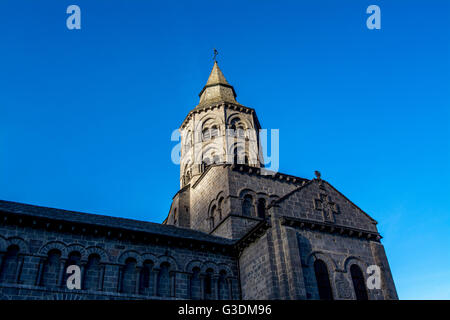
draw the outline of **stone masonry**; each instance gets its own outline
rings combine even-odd
[[[69,211],[0,200],[0,299],[217,299],[221,300],[260,299],[343,299],[378,300],[398,298],[386,255],[374,220],[316,173],[316,179],[307,179],[265,170],[258,132],[261,128],[254,109],[243,106],[236,101],[236,93],[215,62],[207,83],[200,93],[200,102],[187,116],[180,127],[181,141],[180,190],[174,195],[167,219],[161,224]],[[81,289],[69,289],[66,285],[68,275],[66,271],[71,264],[81,269]],[[381,287],[370,288],[372,274],[367,272],[369,266],[378,268]]]

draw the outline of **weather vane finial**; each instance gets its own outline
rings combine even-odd
[[[216,61],[218,60],[216,58],[219,53],[218,52],[214,47],[214,55],[213,60]]]
[[[316,178],[320,180],[321,178],[321,173],[320,172],[316,170],[314,173],[315,173]]]

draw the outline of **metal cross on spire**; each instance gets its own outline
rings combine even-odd
[[[213,60],[216,61],[217,61],[216,58],[219,53],[218,52],[214,47],[214,55]]]

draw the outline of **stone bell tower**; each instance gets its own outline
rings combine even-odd
[[[219,67],[216,60],[207,81],[199,95],[200,100],[197,106],[189,112],[179,129],[181,138],[180,189],[174,197],[169,214],[164,223],[200,230],[214,234],[224,232],[232,237],[233,233],[231,224],[236,224],[227,216],[240,215],[241,207],[235,203],[241,201],[234,198],[235,188],[239,183],[233,181],[231,170],[238,165],[244,165],[248,168],[259,170],[264,167],[259,138],[260,125],[254,109],[245,106],[237,102],[235,89],[228,82]]]
[[[187,116],[180,127],[181,141],[180,188],[194,183],[205,170],[212,164],[238,163],[261,168],[262,160],[262,155],[259,149],[259,139],[258,135],[260,127],[255,111],[240,104],[236,100],[236,93],[233,87],[228,83],[218,65],[216,60],[207,82],[199,94],[200,99],[199,103]]]

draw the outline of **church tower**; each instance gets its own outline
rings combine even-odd
[[[262,164],[262,155],[259,149],[259,141],[258,137],[260,126],[254,110],[244,106],[236,101],[236,93],[233,87],[227,81],[219,67],[216,60],[207,82],[199,94],[200,99],[199,103],[187,116],[180,127],[181,137],[181,143],[180,188],[195,182],[204,171],[212,164],[238,163],[260,168]]]
[[[259,131],[261,127],[254,109],[245,106],[237,102],[235,89],[228,82],[218,65],[215,61],[207,82],[199,94],[199,104],[189,112],[179,129],[181,137],[180,190],[174,197],[170,212],[164,223],[199,230],[225,237],[233,238],[237,237],[247,230],[246,225],[254,225],[254,221],[246,222],[252,217],[242,218],[242,199],[234,195],[239,185],[232,173],[238,165],[248,168],[253,168],[254,172],[264,167],[264,163],[259,138]],[[251,206],[256,206],[256,196]]]

